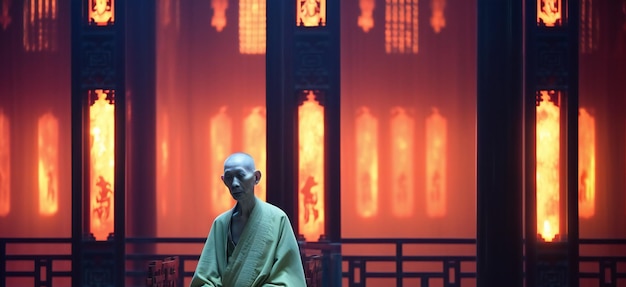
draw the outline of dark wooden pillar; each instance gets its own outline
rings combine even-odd
[[[523,139],[522,62],[522,22],[523,2],[516,0],[478,0],[477,118],[477,286],[483,287],[498,286],[522,286],[523,279],[522,236]]]
[[[530,286],[578,286],[579,221],[578,210],[578,136],[579,106],[578,102],[579,22],[579,0],[564,0],[558,1],[561,18],[554,23],[547,19],[538,20],[538,1],[526,0],[525,27],[526,38],[525,47],[525,89],[524,93],[525,113],[525,216],[526,283]],[[553,239],[545,240],[539,235],[544,232],[538,229],[538,209],[537,192],[540,185],[537,181],[538,175],[537,146],[541,143],[537,142],[537,107],[547,101],[559,108],[559,190],[559,204],[550,208],[558,209],[559,227],[556,231],[557,236]]]
[[[128,145],[127,160],[128,206],[127,222],[128,237],[156,237],[156,101],[156,1],[150,0],[127,1],[127,48],[127,59],[126,63],[128,84],[127,103],[128,116],[127,139]],[[144,249],[144,253],[154,248]]]
[[[124,286],[125,282],[126,180],[126,56],[125,44],[126,10],[125,1],[111,1],[115,7],[107,7],[107,11],[114,12],[114,20],[99,26],[89,20],[88,11],[93,8],[91,0],[71,0],[71,66],[72,156],[72,286]],[[91,234],[89,221],[92,214],[90,203],[90,192],[89,137],[89,107],[94,91],[100,89],[110,91],[107,98],[111,104],[115,104],[114,117],[114,189],[113,231],[106,240],[95,240]]]
[[[268,0],[266,5],[267,16],[266,75],[267,140],[267,173],[265,177],[267,181],[267,201],[276,205],[284,210],[289,217],[296,233],[298,232],[297,193],[298,188],[297,183],[297,148],[294,144],[297,138],[295,110],[296,106],[293,100],[293,76],[292,72],[293,60],[293,32],[295,20],[289,16],[295,11],[295,1]]]
[[[323,25],[312,27],[297,26],[296,16],[297,6],[302,1],[290,0],[269,0],[267,4],[267,47],[266,62],[267,90],[266,94],[267,118],[267,200],[286,210],[297,234],[299,230],[298,201],[299,191],[298,174],[298,107],[302,102],[306,91],[314,91],[324,109],[324,122],[319,124],[324,126],[324,191],[324,205],[325,223],[323,235],[326,240],[337,242],[340,238],[340,125],[339,34],[340,28],[339,13],[340,1],[326,1],[325,8],[326,19]],[[319,238],[306,238],[310,241],[315,241]]]
[[[127,85],[126,101],[127,119],[127,150],[126,154],[127,178],[127,193],[126,236],[130,238],[155,238],[157,234],[156,158],[156,35],[156,0],[134,0],[127,2],[126,50],[127,54],[126,61]],[[135,244],[126,246],[126,253],[133,254],[154,254],[156,250],[156,244]],[[127,269],[138,270],[145,270],[145,262],[138,261],[126,265]],[[132,284],[137,285],[144,284],[145,279],[141,277],[133,279]]]

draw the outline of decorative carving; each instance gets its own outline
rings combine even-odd
[[[266,0],[240,0],[239,7],[239,50],[240,54],[265,54],[266,46]]]
[[[99,35],[97,36],[88,36],[84,37],[82,42],[81,77],[81,87],[86,90],[105,89],[115,89],[116,84],[115,45],[114,37],[103,37]]]
[[[325,26],[326,22],[326,0],[297,0],[297,26],[314,27],[321,26]]]
[[[114,9],[115,0],[91,0],[89,8],[89,19],[90,23],[100,26],[112,25],[115,20],[115,7]]]
[[[58,35],[57,14],[57,0],[33,0],[31,1],[24,1],[23,24],[22,39],[23,37],[23,47],[25,51],[30,52],[53,51],[57,50]]]
[[[448,287],[457,287],[461,286],[460,274],[461,272],[461,264],[459,260],[450,260],[448,261],[444,261],[444,285]]]
[[[616,287],[618,282],[617,273],[617,263],[614,259],[608,260],[607,259],[599,261],[600,286],[607,287]]]
[[[328,64],[329,50],[331,45],[328,39],[320,39],[320,37],[314,37],[310,36],[306,38],[301,37],[299,41],[296,41],[295,48],[295,52],[296,56],[294,60],[295,69],[295,85],[296,89],[326,89],[329,87],[330,75]]]
[[[569,72],[568,74],[569,64],[568,59],[569,55],[569,51],[567,39],[567,35],[563,34],[558,34],[549,36],[545,35],[537,37],[536,42],[536,62],[536,88],[539,90],[566,90],[568,86],[568,82]]]
[[[568,286],[569,278],[569,269],[568,262],[569,256],[568,249],[568,242],[564,241],[559,242],[545,243],[539,243],[537,244],[536,279],[536,284],[533,286],[542,287],[564,287]]]
[[[568,286],[568,272],[567,263],[563,260],[564,261],[551,262],[539,261],[537,265],[537,284],[534,286],[541,287],[563,287]]]
[[[419,50],[419,5],[418,0],[398,1],[386,0],[385,15],[385,50],[387,54],[417,54]]]
[[[100,241],[101,242],[84,242],[83,245],[84,250],[83,259],[83,278],[82,287],[115,287],[115,280],[114,276],[115,272],[114,249],[113,243],[108,241],[104,242]]]
[[[537,24],[549,27],[560,26],[562,25],[562,0],[537,0]]]

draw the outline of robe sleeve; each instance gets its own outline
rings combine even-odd
[[[219,222],[214,221],[200,256],[195,272],[191,281],[190,287],[222,287],[221,276],[218,268],[217,255],[216,250],[223,250],[224,246],[220,247],[217,233],[218,235]]]
[[[275,261],[272,267],[269,275],[262,287],[285,286],[302,287],[306,286],[304,271],[301,259],[299,247],[290,223],[288,217],[284,216],[280,222],[281,228],[280,234],[277,246]]]

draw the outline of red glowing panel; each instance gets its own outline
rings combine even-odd
[[[359,17],[357,22],[358,26],[362,28],[364,32],[367,32],[374,27],[373,13],[375,6],[375,0],[359,0],[359,6],[361,13]]]
[[[579,173],[578,171],[579,184],[578,188],[579,192],[579,216],[582,218],[592,218],[595,212],[595,118],[587,112],[584,108],[581,108],[579,115]]]
[[[414,206],[414,192],[415,188],[414,181],[415,174],[414,167],[414,119],[401,107],[396,107],[392,109],[391,127],[390,125],[392,145],[391,148],[392,170],[391,186],[392,210],[394,215],[398,217],[409,217],[413,214]]]
[[[357,195],[356,198],[356,210],[361,217],[367,218],[376,216],[378,209],[378,123],[378,119],[372,115],[367,107],[363,107],[359,109],[356,121],[356,178],[355,183]]]
[[[228,6],[228,0],[211,0],[211,7],[213,10],[213,15],[211,19],[211,26],[215,28],[217,32],[221,32],[225,27],[227,23],[226,12]]]
[[[297,13],[296,14],[296,22],[297,26],[314,27],[321,26],[325,26],[326,22],[326,0],[296,0]]]
[[[114,23],[115,19],[115,10],[114,8],[115,0],[89,0],[89,16],[90,22],[95,24],[99,26],[104,26],[109,25]]]
[[[559,230],[560,165],[559,161],[560,157],[560,109],[554,102],[555,100],[558,104],[558,95],[554,95],[555,99],[551,97],[548,91],[540,91],[541,96],[541,100],[536,108],[536,193],[537,215],[537,231],[545,241],[553,241],[558,234]]]
[[[10,170],[10,157],[11,153],[10,148],[10,130],[8,117],[0,110],[0,216],[5,216],[9,214],[11,205],[10,204],[11,179]]]
[[[94,93],[96,99],[89,109],[90,125],[89,124],[90,134],[90,201],[91,219],[90,224],[91,232],[97,240],[106,240],[109,234],[114,231],[114,200],[115,192],[114,187],[115,143],[115,106],[109,91],[95,90]]]
[[[240,0],[239,5],[239,48],[241,54],[265,54],[266,44],[266,37],[265,33],[266,29],[266,0]]]
[[[385,47],[386,53],[410,53],[417,54],[419,49],[418,41],[419,27],[419,13],[418,0],[386,0],[385,19]]]
[[[325,188],[324,167],[324,107],[317,101],[314,93],[309,91],[306,100],[298,109],[299,176],[298,180],[299,184],[299,226],[300,232],[308,241],[317,240],[324,231],[324,192]]]
[[[39,206],[39,214],[44,215],[54,215],[58,210],[58,198],[59,194],[58,187],[58,178],[59,174],[58,169],[59,131],[59,126],[58,119],[50,113],[46,113],[38,119],[38,172]]]
[[[447,159],[446,156],[447,140],[446,136],[447,132],[447,120],[439,113],[438,109],[434,108],[431,115],[426,120],[426,189],[427,215],[432,218],[437,217],[442,217],[446,215],[446,163]]]
[[[244,140],[244,150],[255,159],[256,168],[261,172],[262,178],[255,188],[255,194],[262,200],[266,201],[266,181],[262,179],[265,175],[267,158],[266,149],[266,113],[265,108],[260,106],[252,109],[251,113],[244,120],[245,133]]]
[[[232,132],[233,126],[231,117],[227,114],[227,106],[223,106],[216,115],[213,116],[210,121],[210,155],[212,160],[210,162],[212,174],[210,177],[210,185],[211,203],[214,210],[221,211],[232,208],[234,204],[234,200],[227,188],[224,184],[219,175],[223,174],[224,168],[224,161],[228,155],[232,154]]]
[[[562,17],[562,0],[537,0],[537,25],[543,25],[549,27],[560,26]]]
[[[158,121],[157,136],[158,140],[157,149],[157,196],[158,200],[157,201],[158,209],[163,215],[167,215],[169,211],[169,205],[167,198],[167,193],[172,191],[168,187],[168,180],[170,177],[170,147],[171,149],[169,130],[169,117],[167,113],[163,113],[163,115],[158,117]]]

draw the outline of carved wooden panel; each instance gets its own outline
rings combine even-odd
[[[328,66],[330,54],[331,45],[328,34],[322,33],[323,34],[300,36],[302,37],[296,37],[294,53],[294,76],[295,88],[307,90],[316,89],[328,89],[330,84],[330,77],[331,73]]]
[[[83,244],[84,251],[83,254],[83,266],[82,270],[83,274],[83,287],[115,287],[115,268],[114,247],[112,242],[106,241],[108,242],[87,242]]]
[[[104,34],[102,35],[93,35],[83,36],[81,43],[81,75],[81,87],[88,90],[95,89],[115,89],[116,85],[116,54],[115,39],[114,34]]]
[[[569,75],[568,71],[570,66],[568,60],[569,56],[568,39],[566,34],[562,33],[549,33],[551,34],[537,35],[535,48],[536,50],[536,88],[539,90],[566,90],[568,86],[568,79]]]

